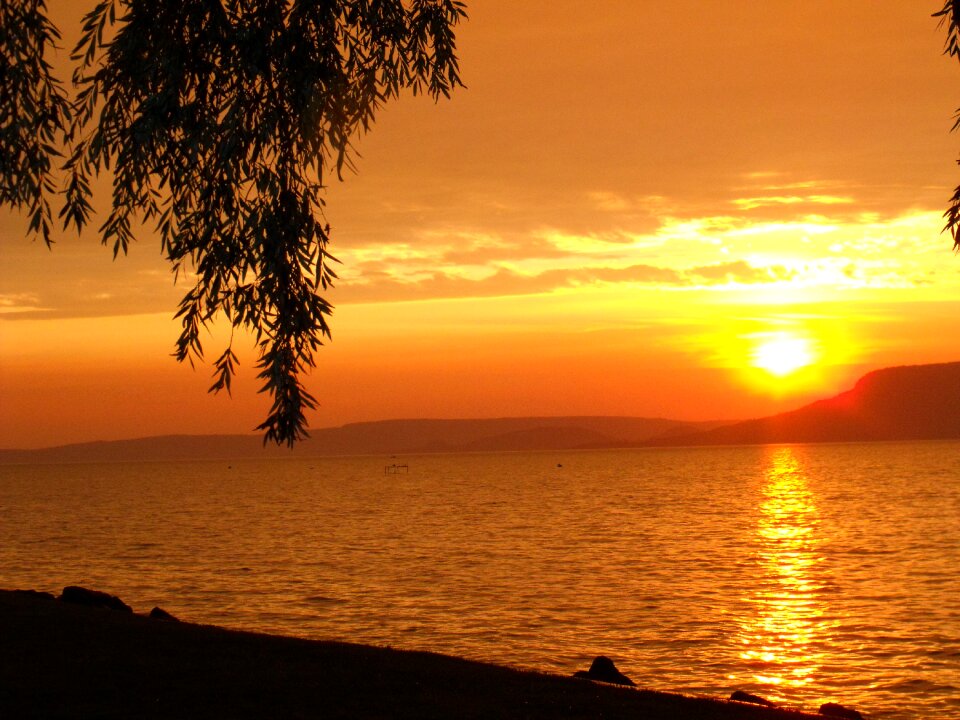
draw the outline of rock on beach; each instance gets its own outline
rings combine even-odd
[[[735,690],[731,695],[729,699],[735,701],[750,703],[770,707],[776,707],[776,704],[762,697],[739,690]]]
[[[849,708],[837,703],[825,703],[819,707],[819,714],[829,717],[837,718],[841,718],[845,720],[864,720],[860,712],[852,708]]]
[[[635,686],[635,683],[628,677],[619,671],[612,660],[605,656],[597,656],[592,663],[589,671],[578,671],[574,673],[574,677],[615,684],[630,686]]]
[[[132,613],[132,608],[116,596],[100,591],[92,590],[78,586],[68,586],[63,589],[60,597],[61,601],[73,604],[91,607],[99,607],[122,612]]]
[[[602,681],[588,684],[566,677],[508,668],[431,653],[251,633],[185,622],[161,622],[124,610],[126,603],[114,603],[109,595],[68,590],[63,602],[48,593],[0,592],[0,718],[120,718],[221,720],[261,720],[275,717],[326,720],[418,720],[448,718],[471,720],[520,716],[545,720],[587,720],[600,717],[613,720],[814,720],[823,716],[712,699],[621,687],[632,682],[606,657],[580,676]],[[102,609],[116,605],[121,612]]]

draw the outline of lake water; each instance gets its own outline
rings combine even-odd
[[[141,613],[158,604],[182,619],[271,632],[435,651],[565,675],[586,667],[594,655],[606,654],[641,687],[725,696],[738,688],[814,712],[821,702],[838,701],[880,718],[960,718],[960,442],[421,456],[219,462],[1,467],[0,472],[0,587],[50,590],[77,583],[117,594]],[[385,474],[385,464],[408,464],[408,472]]]

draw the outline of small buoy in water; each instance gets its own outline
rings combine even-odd
[[[555,466],[558,468],[562,468],[563,466],[563,465],[559,463]]]

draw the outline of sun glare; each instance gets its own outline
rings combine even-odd
[[[779,334],[762,341],[755,348],[752,355],[752,364],[756,367],[764,370],[778,377],[783,377],[809,365],[814,361],[814,357],[810,342],[806,339],[785,334]]]

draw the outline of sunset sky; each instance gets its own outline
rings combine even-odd
[[[334,291],[333,342],[321,352],[309,385],[322,404],[310,419],[313,428],[384,418],[555,415],[626,415],[691,419],[738,419],[778,412],[845,389],[862,373],[884,366],[960,360],[960,265],[940,216],[960,175],[955,163],[960,137],[949,132],[960,97],[960,66],[942,55],[943,35],[931,15],[942,3],[863,0],[668,3],[632,0],[596,2],[475,0],[458,35],[464,89],[442,103],[408,96],[381,111],[371,134],[359,139],[358,173],[329,189],[328,204],[340,279]],[[2,211],[0,226],[0,447],[29,447],[160,434],[249,432],[267,415],[268,397],[257,394],[252,343],[244,343],[234,397],[206,395],[211,368],[178,365],[170,356],[179,327],[171,318],[184,286],[175,287],[155,235],[146,231],[129,256],[115,261],[93,234],[61,233],[52,252],[25,237],[25,217]],[[78,35],[77,18],[92,2],[58,0],[49,4],[69,47]],[[229,328],[219,326],[205,344],[208,357],[218,356]]]

